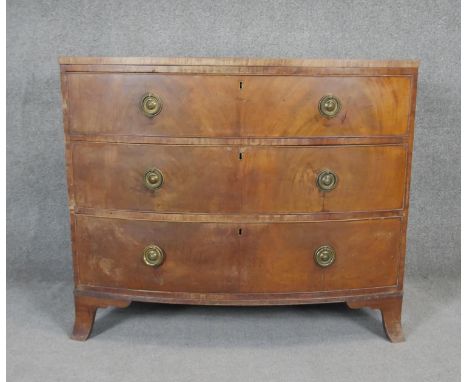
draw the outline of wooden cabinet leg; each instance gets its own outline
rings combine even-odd
[[[365,299],[351,300],[346,303],[349,307],[354,309],[367,307],[380,310],[382,315],[382,319],[385,332],[389,340],[394,343],[401,342],[405,340],[402,328],[401,321],[402,301],[402,297],[390,297],[392,298],[370,299]]]
[[[96,314],[97,308],[116,307],[127,307],[131,301],[125,300],[104,299],[86,296],[81,296],[75,295],[75,321],[73,331],[71,337],[73,340],[83,341],[87,340],[92,330]]]
[[[380,310],[381,310],[384,327],[386,333],[391,342],[402,342],[405,340],[401,323],[402,297],[390,300],[381,306]]]
[[[89,336],[92,330],[96,314],[97,306],[86,304],[82,297],[75,296],[75,321],[73,331],[71,338],[75,340],[81,341],[85,341]]]

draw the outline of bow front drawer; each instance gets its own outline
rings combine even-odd
[[[396,285],[398,267],[401,223],[399,218],[374,220],[297,223],[248,224],[238,225],[231,223],[180,223],[101,218],[77,215],[76,220],[78,283],[104,287],[159,291],[211,293],[228,293],[309,292],[338,290],[352,288],[391,287]]]
[[[164,212],[227,213],[293,213],[390,210],[402,208],[405,193],[406,149],[400,145],[374,146],[298,147],[179,146],[169,145],[74,143],[72,147],[75,199],[78,207],[120,210],[128,210]]]
[[[72,117],[69,122],[70,135],[121,135],[175,137],[336,137],[394,136],[407,134],[410,103],[411,77],[407,76],[267,76],[144,74],[100,73],[69,73],[68,78],[68,108]]]
[[[272,147],[247,148],[244,154],[242,176],[244,180],[243,195],[243,211],[250,213],[275,212],[288,213],[317,212],[370,211],[403,209],[406,180],[406,148],[402,145],[387,145],[383,146]]]
[[[227,146],[208,147],[200,146],[129,145],[120,144],[76,143],[72,145],[75,199],[78,207],[98,208],[102,209],[168,212],[237,212],[241,209],[239,188],[240,181],[239,154],[235,148]]]

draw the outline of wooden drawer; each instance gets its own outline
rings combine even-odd
[[[241,200],[237,186],[239,182],[239,154],[236,148],[225,146],[209,147],[189,146],[137,145],[79,143],[73,145],[73,161],[75,200],[77,205],[83,207],[130,210],[168,212],[238,212],[241,208]],[[164,181],[161,188],[152,191],[145,187],[144,176],[146,169],[156,168],[161,170]]]
[[[270,212],[281,213],[361,211],[403,209],[406,177],[406,147],[399,145],[382,146],[286,147],[258,147],[246,149],[243,158],[243,166],[242,178],[245,179],[243,190],[243,212],[250,213]],[[335,174],[336,184],[333,189],[324,191],[317,184],[318,177],[323,173],[329,172]]]
[[[407,133],[410,104],[411,76],[256,76],[96,73],[71,73],[67,75],[68,87],[69,130],[71,134],[78,134],[188,137],[248,137],[379,136],[403,135]],[[161,112],[152,118],[145,117],[139,106],[142,95],[152,93],[160,97],[162,104]],[[322,97],[331,94],[339,98],[341,109],[335,118],[328,118],[320,114],[318,105]]]
[[[258,76],[245,79],[243,98],[244,102],[241,117],[242,134],[246,136],[292,136],[296,137],[329,136],[349,137],[354,136],[380,136],[403,135],[407,133],[411,83],[410,77],[328,76],[317,77],[297,76]],[[318,105],[322,97],[330,94],[337,97],[342,106],[335,118],[326,118],[319,111]]]
[[[239,136],[238,114],[239,110],[239,82],[236,77],[223,76],[133,74],[68,74],[68,87],[69,107],[72,117],[69,122],[71,134],[112,134],[119,135],[192,137],[197,136]],[[139,106],[143,95],[150,92],[159,96],[163,106],[159,114],[152,118],[146,117]]]
[[[400,236],[401,224],[399,218],[355,221],[334,221],[303,223],[237,224],[229,223],[182,223],[124,220],[77,215],[75,231],[76,241],[76,261],[78,269],[79,284],[107,287],[162,291],[210,293],[253,293],[306,292],[395,286],[397,279],[398,265],[400,257]],[[147,266],[143,260],[144,247],[154,243],[164,251],[165,261],[158,267]],[[316,250],[325,245],[332,247],[336,253],[335,261],[328,267],[320,267],[314,259]],[[241,226],[243,234],[238,234]]]
[[[334,221],[303,223],[287,223],[253,224],[245,225],[240,238],[242,258],[240,280],[241,291],[249,293],[266,292],[328,291],[333,290],[368,288],[391,286],[396,285],[400,252],[400,239],[401,223],[399,218],[391,219],[353,221]],[[315,251],[324,246],[330,246],[335,252],[335,260],[330,266],[323,268],[317,265],[314,259]]]
[[[208,292],[225,291],[233,291],[238,289],[239,255],[239,238],[237,226],[226,224],[170,223],[166,222],[135,221],[119,219],[94,218],[81,215],[76,215],[76,233],[77,243],[76,256],[80,283],[110,287],[147,290]],[[158,268],[147,266],[143,260],[143,250],[150,244],[158,245],[165,252],[166,258],[163,264]]]
[[[405,191],[406,171],[406,147],[400,145],[372,146],[298,147],[261,147],[138,145],[90,143],[73,143],[72,148],[75,198],[77,207],[166,212],[242,213],[291,213],[389,210],[402,208]],[[145,187],[143,179],[146,170],[151,168],[160,169],[165,181],[159,190],[151,191]],[[329,191],[322,191],[317,185],[317,179],[324,169],[333,172],[337,179],[336,187]]]

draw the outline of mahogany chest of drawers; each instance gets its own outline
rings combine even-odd
[[[75,323],[72,338],[83,341],[90,335],[97,307],[127,307],[131,301],[170,303],[230,305],[270,305],[345,302],[352,308],[368,307],[380,309],[388,339],[402,342],[401,315],[405,250],[418,62],[409,61],[297,60],[181,58],[83,58],[65,57],[60,59],[75,289]]]

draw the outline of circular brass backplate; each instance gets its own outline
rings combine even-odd
[[[145,264],[149,266],[156,267],[160,266],[164,261],[165,257],[164,251],[159,247],[157,245],[151,244],[146,247],[143,252],[143,260]]]
[[[141,99],[140,103],[140,107],[143,112],[147,117],[151,118],[157,115],[161,112],[163,105],[162,100],[159,96],[152,93],[145,93]]]
[[[315,252],[315,262],[321,267],[327,267],[331,265],[335,260],[336,255],[335,251],[332,247],[328,245],[326,245],[319,247]]]
[[[317,187],[322,191],[327,192],[332,190],[336,187],[338,180],[338,179],[337,175],[333,172],[329,170],[322,170],[317,177]]]
[[[164,181],[164,177],[162,173],[159,169],[149,169],[145,172],[144,177],[144,183],[145,187],[151,190],[155,190],[161,187]]]
[[[341,108],[341,102],[336,96],[330,95],[325,95],[320,99],[318,107],[320,112],[324,117],[328,118],[332,118],[334,117],[340,112]]]

